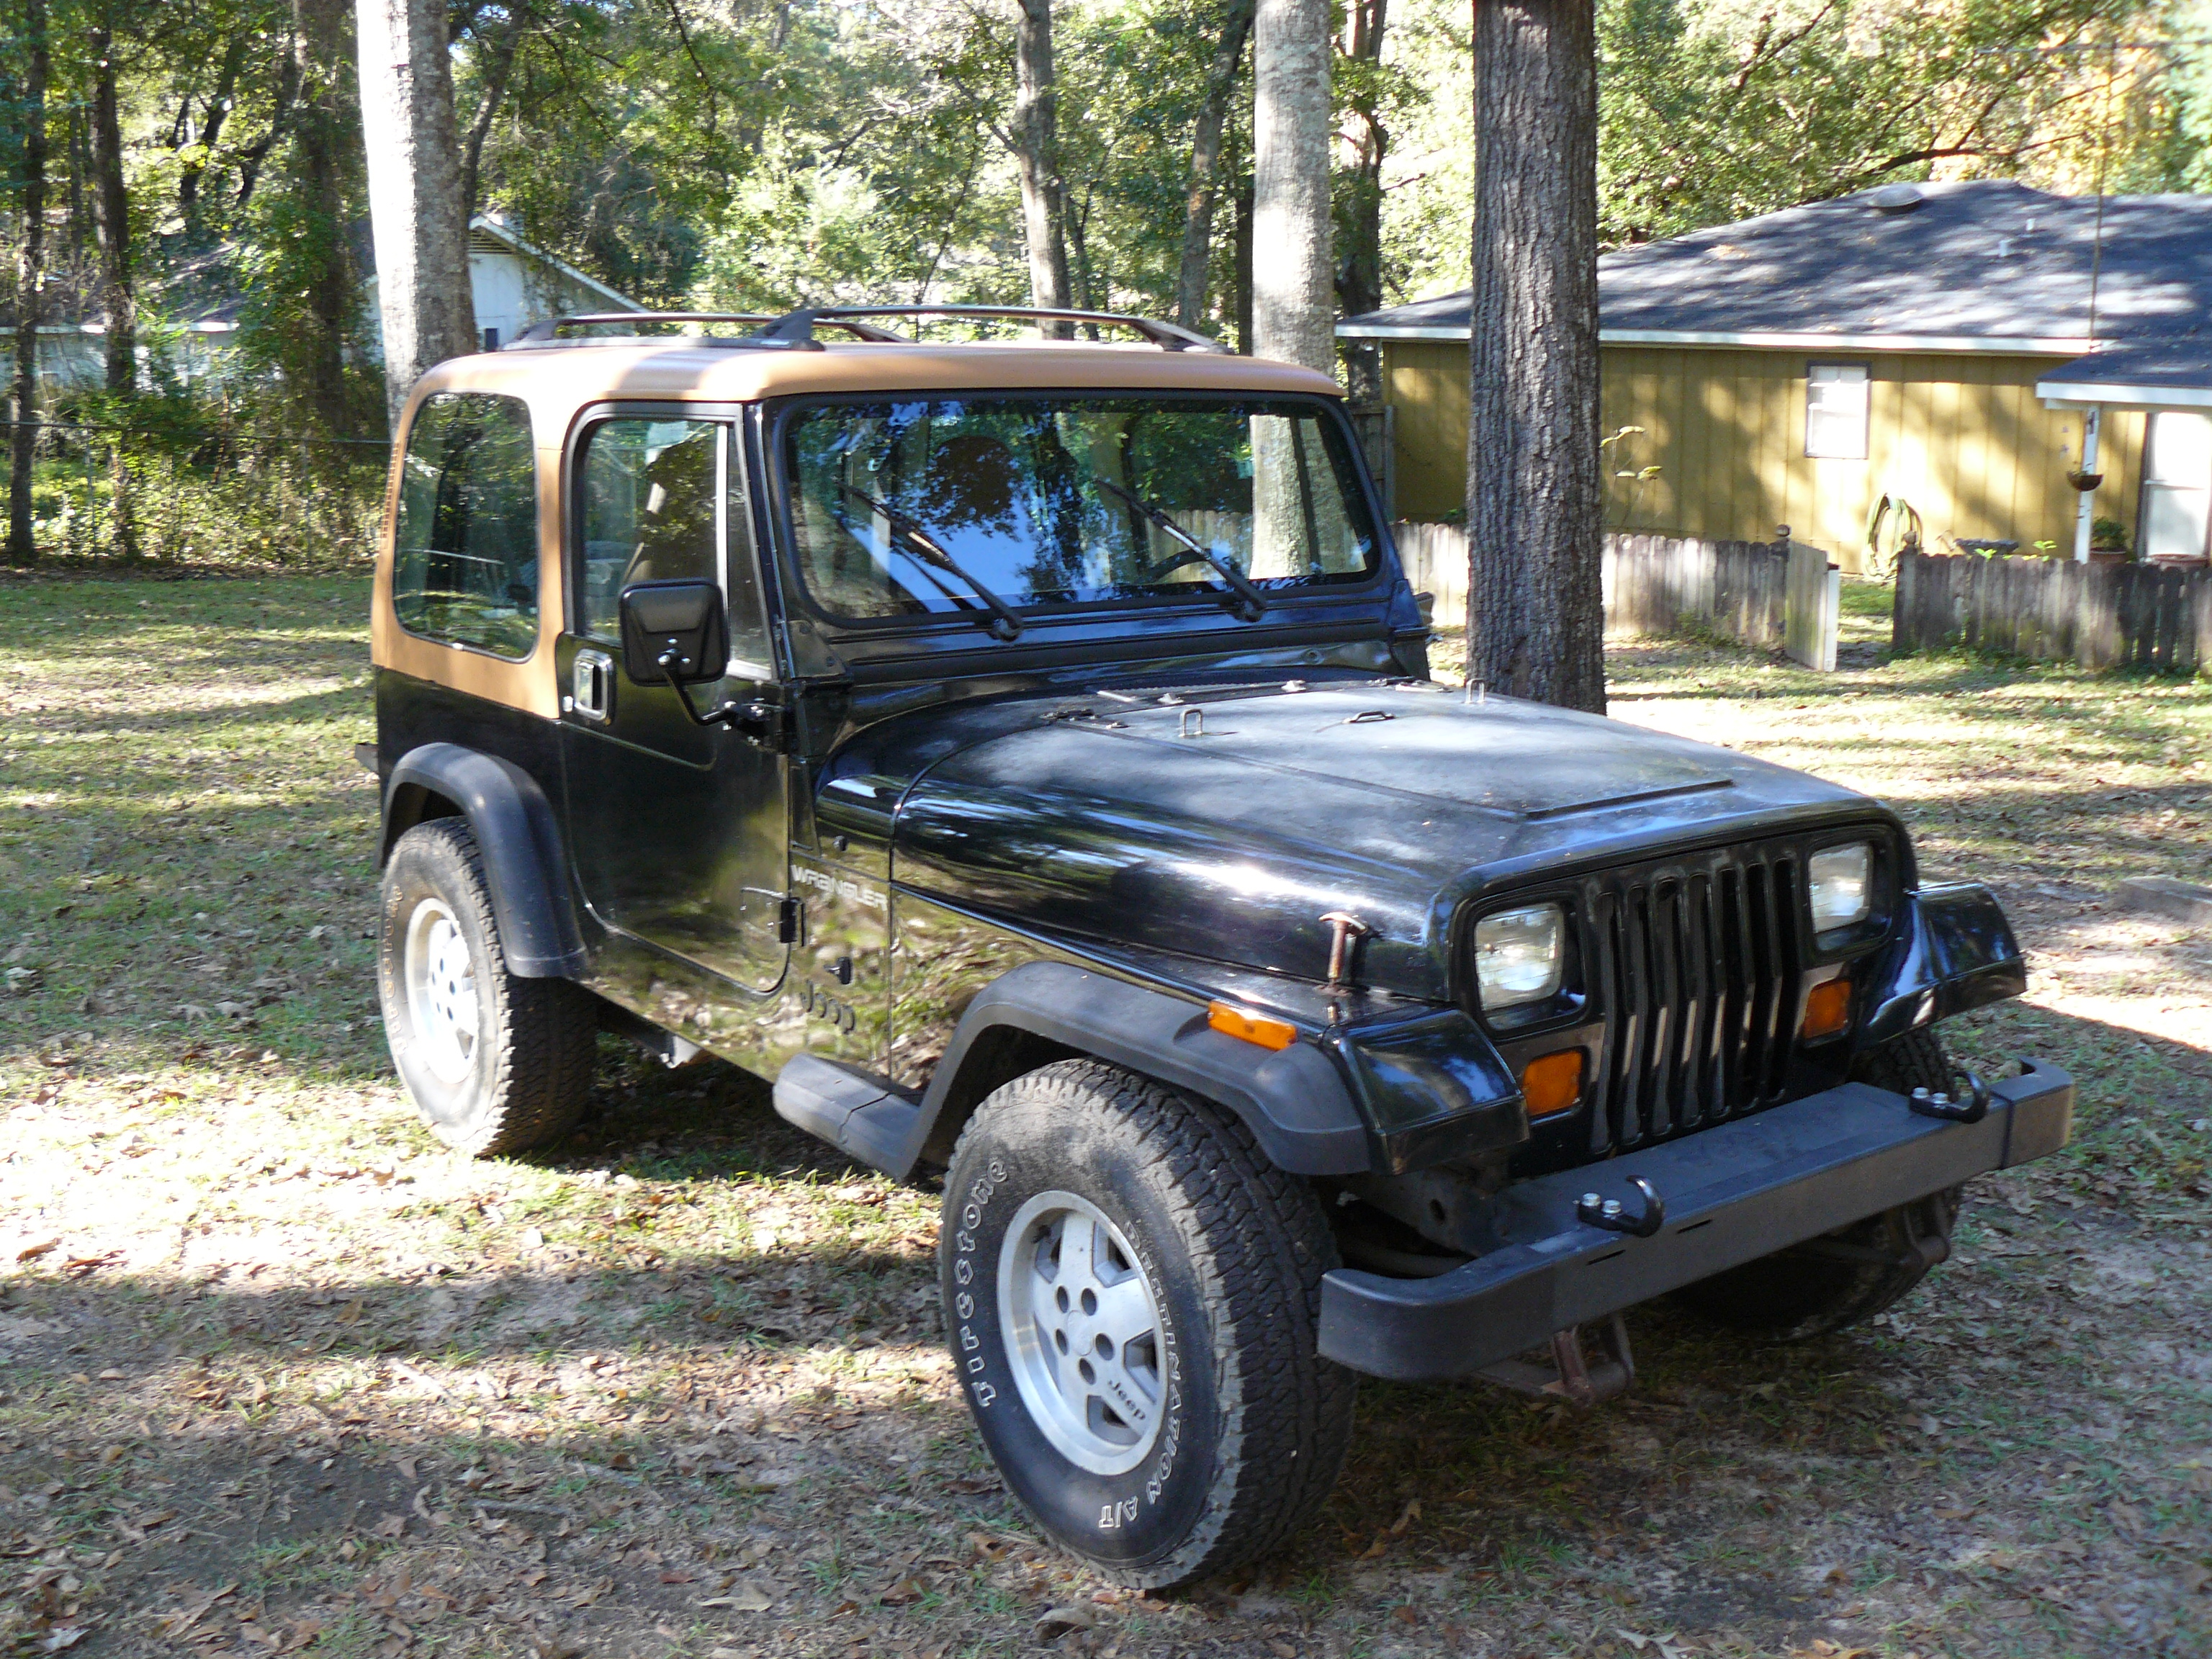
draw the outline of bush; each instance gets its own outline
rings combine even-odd
[[[183,395],[115,397],[103,392],[58,402],[40,434],[33,501],[37,543],[42,557],[108,560],[141,558],[197,564],[313,568],[362,562],[372,553],[385,491],[388,447],[380,440],[349,441],[282,433],[270,410]]]

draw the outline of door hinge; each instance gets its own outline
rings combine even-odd
[[[799,940],[801,914],[801,900],[796,896],[787,896],[779,902],[777,934],[778,941],[787,945],[795,943]]]

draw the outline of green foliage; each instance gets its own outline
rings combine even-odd
[[[2155,59],[2064,48],[2158,33],[2156,0],[2063,0],[2032,7],[2013,0],[1601,0],[1601,237],[1609,244],[1649,240],[1893,180],[2001,175],[2069,188],[2089,188],[2104,149],[2113,188],[2173,188],[2168,137],[2173,119]]]

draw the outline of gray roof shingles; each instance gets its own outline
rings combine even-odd
[[[2048,342],[2056,350],[2092,337],[2089,291],[2099,234],[2097,199],[2053,196],[2008,180],[1917,185],[1920,204],[1907,212],[1883,212],[1873,190],[1607,253],[1600,259],[1601,317],[1605,335],[1802,335]],[[2212,196],[2155,195],[2105,198],[2094,333],[2103,349],[2044,378],[2067,385],[2125,384],[2212,388]],[[1470,296],[1466,291],[1350,319],[1343,331],[1467,328]]]

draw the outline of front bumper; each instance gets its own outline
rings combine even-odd
[[[1411,1381],[1461,1376],[1544,1343],[1555,1332],[1601,1317],[1983,1174],[2057,1152],[2069,1139],[2075,1087],[2065,1073],[2036,1061],[2021,1077],[1993,1083],[1988,1115],[1972,1125],[1914,1115],[1902,1096],[1853,1082],[1682,1139],[1512,1186],[1497,1198],[1498,1230],[1510,1243],[1434,1279],[1401,1280],[1350,1268],[1334,1271],[1324,1279],[1318,1344],[1324,1357],[1368,1375]],[[1666,1224],[1648,1239],[1605,1231],[1577,1218],[1577,1200],[1587,1191],[1637,1204],[1632,1177],[1648,1180],[1666,1201]]]

